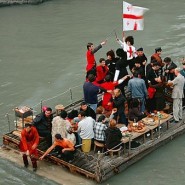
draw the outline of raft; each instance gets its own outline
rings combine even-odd
[[[150,123],[150,117],[142,119],[145,125],[141,130],[136,129],[128,134],[124,134],[120,143],[120,147],[118,147],[118,150],[114,150],[104,152],[100,146],[95,148],[92,145],[91,150],[92,151],[84,153],[81,149],[81,146],[76,146],[76,150],[74,159],[68,162],[67,162],[60,158],[60,155],[52,152],[45,157],[45,160],[49,162],[69,169],[69,172],[73,173],[77,173],[93,180],[100,183],[123,171],[133,164],[138,161],[151,152],[155,150],[159,147],[165,144],[185,132],[185,127],[184,120],[182,120],[178,123],[174,124],[173,116],[169,113],[171,110],[172,104],[171,93],[169,89],[165,91],[166,100],[168,107],[162,117],[155,116],[154,122]],[[3,135],[3,143],[5,147],[19,151],[20,133],[25,122],[30,122],[33,118],[33,114],[29,109],[24,113],[20,112],[15,108],[16,124],[16,129],[10,132]],[[78,110],[83,99],[81,99],[65,107],[65,109],[68,113],[72,110]],[[44,138],[40,138],[40,142],[38,148],[39,156],[43,155],[47,148],[46,142]],[[117,127],[121,129],[122,125],[117,123]]]
[[[118,151],[108,151],[104,152],[97,148],[96,150],[92,147],[90,152],[86,153],[82,152],[81,147],[77,145],[74,160],[67,162],[61,159],[60,156],[52,152],[44,158],[47,161],[68,168],[71,173],[77,173],[86,177],[94,180],[99,183],[103,182],[126,169],[131,165],[138,161],[151,152],[155,150],[159,147],[163,145],[185,132],[185,127],[184,120],[182,120],[178,123],[174,124],[173,116],[167,112],[169,111],[168,109],[162,118],[156,118],[155,123],[151,124],[147,124],[147,119],[143,120],[146,122],[145,127],[141,130],[137,130],[127,135],[124,134],[121,143],[120,147]],[[10,148],[14,149],[19,150],[20,135],[22,122],[30,121],[33,115],[29,111],[26,118],[19,118],[18,125],[17,123],[16,128],[17,129],[3,135],[3,142],[4,146]],[[45,140],[41,137],[40,142],[38,149],[39,157],[46,151],[46,144]],[[80,103],[84,100],[80,100],[69,105],[65,109],[69,111],[74,109],[79,110]],[[133,146],[134,143],[138,144],[138,146]],[[119,128],[123,125],[118,125]]]

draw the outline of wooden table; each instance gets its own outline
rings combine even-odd
[[[152,125],[148,125],[146,126],[150,129],[151,137],[152,141],[154,139],[153,136],[153,130],[157,128],[158,126],[159,130],[159,137],[160,135],[160,127],[159,126],[165,123],[167,124],[167,129],[169,129],[169,121],[173,116],[169,114],[167,118],[165,119],[160,119],[160,122],[158,118],[155,122],[156,122],[156,124],[151,126]]]
[[[151,137],[152,141],[154,139],[153,134],[153,130],[157,128],[158,126],[159,130],[159,137],[160,135],[160,130],[159,126],[163,124],[166,123],[167,125],[167,130],[169,127],[169,121],[173,116],[169,114],[168,113],[168,117],[165,119],[160,119],[160,125],[159,125],[159,121],[157,117],[156,122],[156,124],[152,126],[148,125],[146,125],[145,124],[146,128],[144,132],[137,133],[139,132],[130,132],[131,136],[130,137],[126,137],[124,136],[121,141],[122,141],[122,142],[124,145],[124,150],[125,148],[125,144],[128,143],[129,143],[129,148],[128,155],[130,154],[131,146],[131,141],[133,141],[133,140],[142,136],[143,137],[143,141],[145,144],[146,139],[145,134],[149,132],[151,133]],[[124,125],[121,124],[118,124],[117,127],[120,128]]]

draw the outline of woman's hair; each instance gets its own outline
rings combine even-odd
[[[117,123],[115,119],[111,119],[109,123],[109,127],[111,128],[115,128]]]
[[[104,108],[102,106],[98,106],[100,107],[97,107],[96,112],[96,114],[102,114],[104,112]]]
[[[115,58],[115,54],[113,50],[111,50],[106,53],[107,56],[111,56],[112,60],[113,59]]]
[[[128,36],[127,38],[126,36],[125,42],[130,42],[132,46],[133,44],[134,46],[134,40],[133,36]]]

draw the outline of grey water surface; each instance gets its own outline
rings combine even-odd
[[[106,52],[111,49],[115,50],[119,47],[115,40],[115,31],[120,39],[122,35],[122,0],[52,0],[36,6],[27,5],[21,6],[13,6],[0,8],[0,121],[0,136],[9,130],[7,114],[11,123],[10,129],[14,129],[14,115],[13,108],[25,105],[33,108],[35,114],[39,113],[40,105],[39,103],[42,99],[44,105],[48,105],[53,108],[58,102],[66,105],[77,99],[82,98],[82,85],[85,78],[85,66],[86,62],[85,57],[87,42],[92,42],[96,45],[107,38],[107,43],[96,55],[97,62],[100,57],[106,57]],[[133,35],[135,39],[135,44],[136,48],[143,47],[146,55],[149,60],[155,48],[161,46],[163,50],[162,57],[170,56],[177,65],[181,66],[179,61],[184,56],[185,48],[185,0],[174,1],[170,0],[130,0],[129,3],[150,9],[145,15],[145,27],[144,31],[133,31],[125,32],[125,36]],[[112,178],[104,183],[113,185],[126,184],[144,185],[148,184],[155,185],[183,185],[185,180],[185,136],[181,136],[165,146],[160,148],[139,162],[130,167],[128,170]],[[37,184],[56,184],[56,183],[48,181],[41,177],[27,172],[10,162],[0,159],[0,185]],[[23,175],[29,176],[30,178],[24,178]]]

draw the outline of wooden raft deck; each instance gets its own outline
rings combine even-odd
[[[131,137],[123,137],[122,141],[125,146],[122,148],[120,156],[115,155],[111,157],[106,155],[102,153],[98,154],[92,151],[87,154],[83,153],[80,149],[77,149],[74,160],[69,163],[60,159],[57,155],[57,157],[50,155],[47,156],[46,159],[47,160],[58,165],[62,165],[68,168],[72,172],[76,172],[85,176],[88,178],[94,179],[98,182],[104,181],[118,173],[124,170],[128,167],[142,158],[149,153],[156,149],[160,146],[165,144],[177,136],[185,132],[185,125],[183,120],[177,124],[173,124],[172,116],[171,115],[166,119],[161,120],[160,124],[163,128],[159,128],[158,124],[151,126],[147,126],[146,130],[142,133],[137,133],[133,132]],[[18,150],[18,147],[20,139],[20,131],[13,131],[15,132],[8,133],[3,136],[3,143],[9,147],[13,148]],[[41,156],[46,149],[45,146],[45,141],[41,140],[38,148],[39,156]],[[131,144],[132,141],[138,141],[142,144],[133,150],[132,151]],[[150,134],[150,136],[146,135]]]

